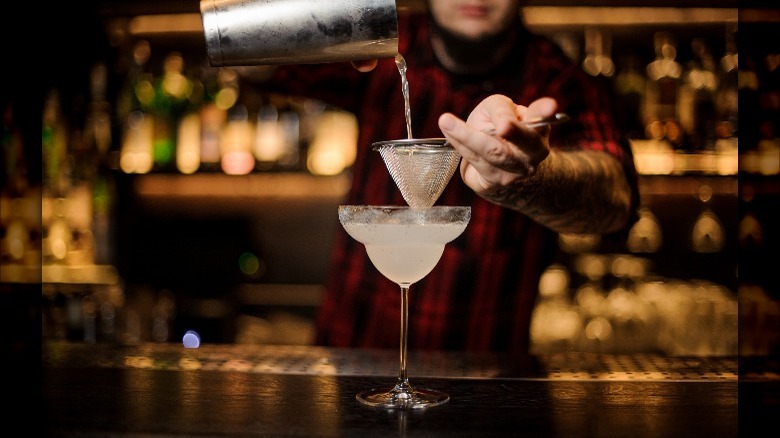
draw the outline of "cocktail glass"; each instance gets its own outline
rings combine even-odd
[[[450,399],[447,394],[436,390],[412,387],[407,374],[408,302],[409,287],[429,274],[440,260],[446,244],[456,238],[465,230],[471,215],[471,208],[464,206],[435,206],[424,208],[397,206],[340,205],[338,211],[340,223],[351,237],[363,244],[371,261],[381,274],[401,287],[400,362],[399,376],[393,388],[377,388],[364,391],[356,395],[357,400],[366,405],[383,408],[420,409],[445,403]]]

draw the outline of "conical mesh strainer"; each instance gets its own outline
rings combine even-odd
[[[433,206],[445,188],[458,166],[461,158],[460,154],[442,138],[431,138],[427,139],[406,139],[385,141],[373,143],[374,150],[379,151],[390,174],[408,205],[414,208],[425,208]]]

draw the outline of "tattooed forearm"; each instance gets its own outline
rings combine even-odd
[[[605,233],[618,230],[624,225],[629,216],[629,209],[631,198],[631,191],[619,162],[601,152],[587,151],[559,151],[551,153],[541,164],[534,175],[483,196],[494,203],[520,211],[540,223],[558,232],[565,233]]]

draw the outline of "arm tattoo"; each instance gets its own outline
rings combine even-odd
[[[482,196],[488,200],[497,204],[520,211],[536,221],[560,233],[605,233],[615,231],[624,225],[629,216],[631,191],[621,164],[616,160],[602,152],[590,151],[564,151],[558,150],[551,153],[540,165],[534,175]]]

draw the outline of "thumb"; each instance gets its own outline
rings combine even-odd
[[[554,114],[557,109],[557,102],[555,99],[548,97],[543,97],[532,102],[522,114],[523,120],[528,121],[538,118],[548,117]]]

